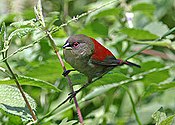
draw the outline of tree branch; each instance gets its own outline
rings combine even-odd
[[[52,47],[54,50],[61,64],[63,70],[66,71],[66,68],[62,59],[55,44],[54,40],[51,35],[49,31],[46,31],[47,37],[48,37]],[[83,119],[79,106],[75,95],[74,98],[73,96],[74,102],[76,107],[79,120],[80,123],[83,124]],[[73,90],[72,82],[69,76],[67,75],[66,77],[69,84],[69,86],[71,90],[72,93],[75,93],[74,88]],[[69,97],[64,101],[66,102],[70,97]]]
[[[163,35],[162,36],[162,37],[156,39],[152,42],[156,42],[160,40],[161,40],[175,31],[175,27],[174,27],[168,31]],[[144,50],[152,46],[153,45],[146,45],[146,46],[142,48],[136,52],[132,54],[132,55],[125,59],[126,60],[127,60],[142,52]]]

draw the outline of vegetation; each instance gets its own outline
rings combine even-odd
[[[1,28],[0,29],[0,124],[10,125],[29,124],[52,125],[75,125],[79,124],[92,125],[131,125],[142,124],[171,125],[174,123],[175,115],[175,54],[175,33],[175,19],[174,14],[175,4],[174,0],[151,0],[147,1],[143,0],[73,0],[43,0],[39,1],[15,0],[11,1],[1,0],[0,19]],[[141,65],[141,69],[133,67],[123,66],[115,68],[110,72],[99,79],[98,78],[89,86],[81,91],[71,100],[68,94],[73,92],[70,82],[66,79],[70,78],[75,91],[87,82],[86,77],[78,72],[71,72],[68,77],[61,76],[65,69],[71,69],[71,66],[66,63],[62,54],[62,46],[68,37],[74,34],[85,34],[98,40],[114,54],[118,58],[131,61]],[[78,106],[74,105],[78,102]]]

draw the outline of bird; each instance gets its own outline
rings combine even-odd
[[[71,71],[77,70],[78,71],[86,76],[87,76],[88,80],[87,84],[90,84],[94,78],[103,76],[114,68],[123,65],[134,66],[140,68],[141,68],[141,66],[137,64],[133,63],[129,61],[124,61],[120,59],[118,59],[105,47],[96,40],[94,38],[87,36],[83,34],[76,34],[78,35],[73,35],[69,37],[63,46],[63,54],[65,61],[71,65],[74,69],[64,71],[63,74],[64,76],[68,75]],[[88,85],[84,85],[84,87],[86,86]]]

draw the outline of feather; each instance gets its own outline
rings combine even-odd
[[[94,60],[100,61],[104,61],[106,58],[106,57],[110,56],[114,56],[113,55],[108,49],[103,46],[98,42],[94,39],[92,38],[91,38],[94,44],[94,52],[91,58]]]

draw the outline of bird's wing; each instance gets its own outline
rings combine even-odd
[[[98,65],[109,66],[117,66],[125,64],[130,66],[134,66],[140,68],[141,68],[140,66],[134,63],[128,61],[124,61],[120,59],[116,59],[114,55],[106,48],[96,41],[95,39],[91,38],[93,43],[94,43],[94,52],[91,57],[90,59],[91,63]]]
[[[116,66],[120,65],[122,60],[119,60],[117,59],[113,56],[108,56],[103,60],[98,60],[91,58],[91,61],[93,64],[107,66]]]
[[[94,52],[91,57],[90,61],[94,64],[108,66],[118,66],[116,65],[120,64],[120,60],[116,59],[112,53],[106,48],[94,39],[92,38],[91,38],[94,44]]]

